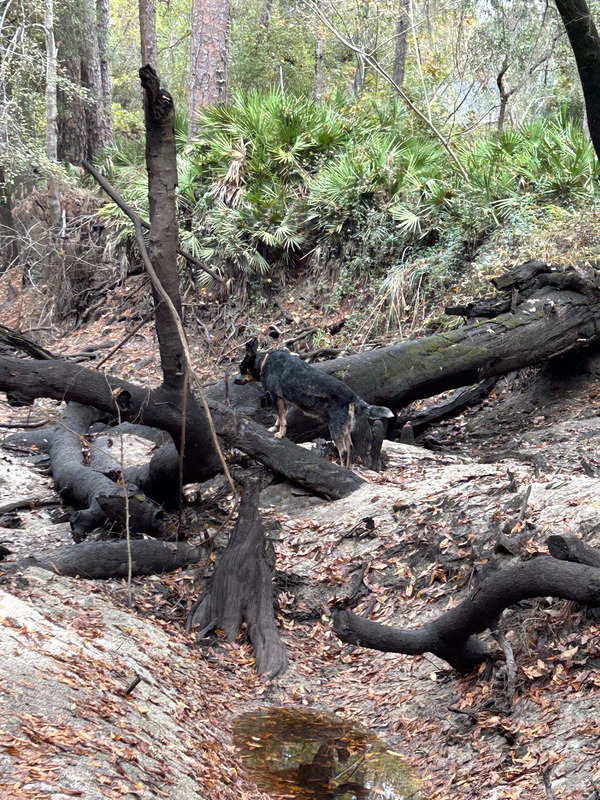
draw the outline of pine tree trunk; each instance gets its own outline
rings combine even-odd
[[[82,78],[83,84],[89,91],[91,97],[86,109],[86,147],[88,158],[93,159],[98,150],[107,143],[101,111],[102,85],[96,9],[94,0],[87,0],[85,7],[85,20],[88,33],[85,38],[85,46],[82,62]]]
[[[57,51],[54,33],[54,0],[45,0],[44,15],[44,32],[46,47],[46,155],[49,161],[57,162],[58,136],[57,77]],[[48,181],[48,206],[51,226],[55,227],[60,224],[61,212],[60,196],[57,184],[53,179]]]
[[[189,138],[193,137],[197,128],[197,115],[202,107],[227,102],[227,74],[228,68],[230,0],[193,0],[192,15],[191,56],[188,113],[188,132]]]
[[[112,89],[109,56],[109,29],[110,25],[109,0],[96,0],[96,6],[98,37],[98,45],[100,68],[100,97],[99,101],[100,113],[100,121],[102,128],[102,138],[105,146],[110,146],[113,142],[112,103]]]
[[[80,55],[72,55],[63,66],[63,71],[71,86],[64,89],[59,88],[57,93],[58,99],[58,140],[57,155],[59,161],[69,161],[74,164],[79,164],[87,155],[87,137],[85,104],[82,97],[77,90],[82,87],[82,64]],[[75,91],[69,91],[72,86]]]
[[[111,127],[103,111],[102,99],[103,95],[98,28],[95,0],[84,0],[77,17],[65,13],[61,20],[63,26],[70,25],[72,29],[70,40],[72,44],[59,49],[59,54],[65,50],[65,61],[62,65],[62,70],[71,85],[58,91],[58,132],[59,136],[57,152],[58,160],[67,160],[79,165],[83,159],[93,160],[100,148],[110,143],[112,138]]]
[[[394,82],[397,86],[401,86],[404,80],[407,50],[407,35],[409,24],[409,6],[410,0],[400,0],[398,20],[397,22],[395,48],[393,67],[393,78]]]

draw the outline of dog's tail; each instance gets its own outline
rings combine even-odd
[[[360,408],[368,418],[373,419],[394,418],[394,413],[388,408],[383,406],[371,405],[367,404],[366,402],[361,400]]]

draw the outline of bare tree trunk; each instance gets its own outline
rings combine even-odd
[[[50,162],[56,162],[58,149],[58,130],[57,83],[57,51],[54,33],[54,0],[45,0],[44,15],[44,32],[46,47],[46,155]],[[61,211],[60,195],[57,184],[54,180],[48,180],[48,206],[50,218],[49,223],[54,227],[60,225]]]
[[[407,50],[407,35],[409,24],[409,6],[410,0],[400,0],[398,20],[397,22],[395,48],[393,67],[393,81],[397,86],[401,86],[404,80]]]
[[[0,274],[10,268],[18,257],[18,246],[16,234],[13,228],[12,207],[12,199],[10,187],[6,183],[4,171],[0,165]]]
[[[59,161],[69,161],[74,164],[78,164],[89,155],[87,145],[86,128],[85,105],[79,90],[82,85],[82,64],[80,55],[72,55],[63,66],[64,73],[73,87],[73,91],[58,89],[59,112],[58,123],[58,131],[59,135],[57,153]]]
[[[44,18],[44,33],[46,45],[46,155],[50,161],[57,161],[58,135],[57,82],[57,51],[54,34],[54,0],[46,0]]]
[[[226,550],[214,572],[209,590],[188,617],[187,629],[198,628],[201,638],[216,627],[222,628],[229,642],[235,640],[244,621],[256,654],[256,669],[258,674],[272,678],[286,670],[287,658],[285,648],[280,639],[274,616],[272,580],[263,525],[258,509],[261,482],[255,478],[245,486],[240,506],[238,519]]]
[[[70,24],[76,31],[73,38],[76,42],[65,56],[63,70],[72,85],[58,92],[58,159],[70,161],[75,164],[80,164],[83,159],[93,160],[99,148],[110,143],[112,135],[106,119],[103,115],[101,99],[103,94],[98,33],[98,23],[95,0],[85,0],[78,9],[79,16],[66,16],[61,19],[63,25]]]
[[[356,66],[353,84],[353,91],[355,96],[359,95],[362,89],[366,75],[366,64],[361,54],[357,53],[356,56]]]
[[[156,28],[156,4],[155,0],[139,0],[139,13],[140,35],[142,66],[150,66],[156,71],[158,71],[158,58]]]
[[[88,157],[92,159],[99,149],[108,143],[102,112],[101,100],[102,96],[102,83],[98,34],[98,24],[95,3],[91,0],[86,3],[86,26],[88,30],[86,37],[86,49],[82,61],[82,75],[83,85],[90,90],[91,99],[87,107],[86,115],[87,149]]]
[[[227,75],[228,67],[230,0],[193,0],[192,9],[192,26],[190,76],[188,112],[188,132],[189,138],[193,137],[197,128],[196,116],[201,108],[211,105],[226,102],[227,98]]]
[[[600,159],[600,37],[585,0],[554,0],[563,21],[575,58],[582,86],[585,102],[590,135],[597,155]]]
[[[510,98],[516,90],[514,89],[507,91],[504,82],[504,77],[509,67],[506,57],[497,79],[497,83],[500,99],[500,106],[497,127],[498,131],[502,131],[504,126],[508,102]]]
[[[109,0],[96,0],[97,25],[98,29],[98,44],[100,68],[100,119],[102,126],[102,132],[103,142],[106,147],[113,144],[112,104],[112,92],[109,53],[109,29],[110,25]]]
[[[146,123],[146,160],[149,190],[150,234],[149,249],[152,263],[163,286],[181,317],[181,307],[177,261],[178,231],[175,196],[177,184],[177,170],[174,134],[174,104],[170,94],[161,89],[156,71],[149,67],[144,67],[139,71],[144,91],[144,103]],[[176,324],[169,309],[153,288],[157,332],[165,386],[178,391],[182,391],[186,366],[185,357]]]

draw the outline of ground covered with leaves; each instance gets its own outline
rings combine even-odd
[[[164,576],[134,579],[130,599],[125,583],[65,579],[37,569],[1,572],[0,793],[1,798],[207,798],[267,798],[247,776],[233,745],[232,723],[239,714],[262,707],[302,707],[337,714],[375,731],[419,773],[422,797],[434,800],[531,799],[548,796],[543,776],[556,800],[594,797],[600,782],[600,730],[596,710],[600,693],[600,619],[599,612],[550,598],[524,601],[503,615],[500,626],[512,648],[517,666],[515,690],[509,697],[502,658],[463,678],[438,658],[375,652],[341,643],[330,628],[334,603],[354,592],[358,611],[377,621],[411,629],[435,617],[467,596],[493,570],[545,551],[549,534],[575,533],[592,545],[600,546],[600,474],[597,360],[592,358],[504,379],[483,405],[437,427],[429,439],[433,450],[388,443],[384,471],[364,473],[369,483],[348,498],[330,504],[281,483],[272,483],[262,494],[264,517],[276,551],[276,614],[289,657],[289,669],[273,683],[256,678],[252,650],[244,639],[228,645],[219,634],[198,643],[184,635],[185,617],[220,554],[232,525],[230,496],[216,484],[185,508],[186,532],[195,543],[217,533],[201,566]],[[12,553],[3,563],[70,542],[68,522],[51,523],[51,504],[15,511],[20,527],[0,528],[0,538]],[[26,497],[53,499],[52,486],[34,455],[0,451],[0,504]],[[234,312],[229,314],[197,345],[207,381],[233,368],[244,333]],[[108,309],[97,323],[52,343],[57,352],[85,355],[87,347],[108,342],[106,354],[134,324],[133,312]],[[156,383],[157,357],[153,330],[148,322],[115,357],[108,369],[138,382]],[[3,408],[3,419],[23,422],[56,416],[58,404],[45,402],[24,413]],[[18,291],[7,309],[16,319],[4,321],[17,327]],[[309,326],[300,316],[295,324],[298,331]],[[491,634],[485,635],[491,649],[498,650]]]

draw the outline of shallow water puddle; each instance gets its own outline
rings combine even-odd
[[[234,721],[234,742],[239,751],[244,769],[262,790],[279,797],[292,798],[296,800],[410,800],[419,798],[417,774],[398,755],[387,749],[385,742],[365,729],[355,727],[336,716],[289,708],[271,708],[243,714]]]

